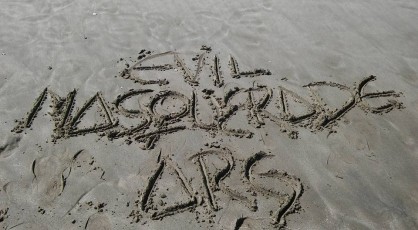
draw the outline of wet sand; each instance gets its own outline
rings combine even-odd
[[[0,227],[5,229],[418,229],[418,132],[418,46],[415,41],[418,36],[418,4],[414,1],[396,1],[335,3],[329,1],[301,2],[289,1],[235,2],[211,1],[206,3],[184,2],[118,1],[34,1],[0,2],[0,138]]]

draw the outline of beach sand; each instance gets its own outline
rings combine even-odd
[[[28,1],[0,1],[0,228],[5,229],[361,229],[418,229],[418,2],[410,0],[398,1],[206,1],[69,1]]]

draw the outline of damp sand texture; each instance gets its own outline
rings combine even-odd
[[[0,7],[0,228],[5,229],[370,229],[418,229],[418,44],[418,1],[345,2],[308,1],[181,1],[64,1],[1,1]]]

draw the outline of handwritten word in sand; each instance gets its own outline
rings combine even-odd
[[[128,143],[137,142],[142,149],[152,149],[159,140],[161,136],[187,130],[200,130],[209,133],[214,136],[222,135],[251,138],[258,129],[270,123],[291,138],[298,138],[298,128],[308,129],[314,132],[326,129],[333,133],[342,118],[351,110],[357,107],[365,112],[380,114],[402,108],[402,103],[395,99],[401,95],[393,90],[369,92],[365,89],[370,82],[376,80],[376,76],[369,76],[350,87],[342,84],[331,82],[315,82],[303,86],[311,95],[307,97],[303,97],[292,91],[280,86],[274,86],[259,85],[252,87],[233,87],[222,94],[211,89],[205,88],[201,90],[193,89],[188,92],[183,92],[171,90],[155,90],[150,88],[132,89],[120,95],[110,104],[100,92],[96,93],[82,105],[76,109],[77,90],[72,90],[64,98],[46,87],[36,99],[33,106],[27,114],[12,131],[19,133],[32,126],[45,101],[49,98],[52,109],[49,113],[54,123],[53,136],[54,141],[63,138],[68,138],[93,133],[113,139],[123,138]],[[330,106],[326,102],[327,98],[321,97],[319,93],[327,87],[336,90],[332,97],[344,98],[344,102],[337,107]]]
[[[211,48],[203,47],[201,48],[206,52],[202,52],[195,56],[192,60],[196,66],[195,70],[192,70],[181,57],[178,52],[170,51],[167,52],[154,54],[154,52],[142,50],[139,54],[138,59],[139,60],[132,65],[126,64],[126,68],[121,73],[121,77],[128,79],[143,85],[149,85],[151,84],[166,85],[170,83],[166,78],[152,79],[145,79],[143,75],[144,72],[155,71],[169,71],[171,76],[175,76],[178,77],[179,73],[183,78],[185,82],[192,86],[198,86],[200,82],[199,81],[201,75],[205,74],[212,78],[213,85],[217,87],[222,87],[224,84],[224,76],[221,70],[221,61],[218,55],[214,55],[211,62],[207,63],[208,54],[211,52]],[[238,62],[235,57],[230,56],[228,61],[230,76],[235,79],[246,78],[250,78],[272,74],[270,70],[260,68],[252,69],[254,70],[241,71],[239,67]]]
[[[157,220],[169,216],[188,211],[195,212],[202,219],[214,223],[217,212],[225,208],[228,200],[233,200],[249,211],[233,222],[228,224],[234,229],[239,229],[246,219],[256,218],[267,219],[269,224],[278,227],[282,227],[286,224],[285,217],[299,210],[299,199],[303,191],[303,186],[298,178],[282,171],[274,170],[263,171],[256,165],[273,156],[263,152],[256,153],[238,165],[229,149],[224,148],[208,149],[189,156],[189,161],[193,162],[200,177],[189,180],[179,167],[169,158],[159,157],[155,170],[148,179],[145,188],[138,192],[138,198],[132,211],[129,216],[135,223],[147,219]],[[231,183],[231,175],[236,173],[237,169],[242,171],[240,183]],[[175,180],[176,188],[171,187],[164,190],[164,184],[172,184],[167,180]],[[182,196],[176,194],[175,190],[179,190]],[[213,167],[214,163],[220,167]],[[269,210],[264,210],[267,205]],[[197,208],[202,206],[203,210]],[[262,202],[268,202],[268,205]]]

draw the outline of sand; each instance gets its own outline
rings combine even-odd
[[[418,3],[414,1],[234,1],[105,1],[0,1],[0,225],[2,229],[350,229],[418,229],[418,42]]]

